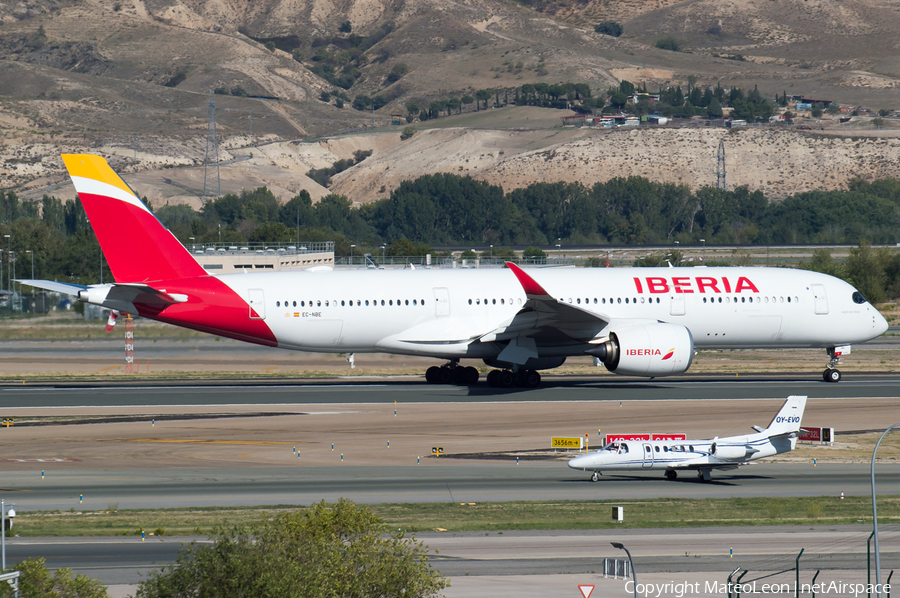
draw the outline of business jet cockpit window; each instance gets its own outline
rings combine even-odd
[[[610,442],[605,445],[601,450],[620,454],[627,454],[629,451],[627,443],[621,442]]]
[[[856,291],[852,294],[852,299],[854,303],[858,304],[862,304],[866,303],[866,299],[864,297],[860,292]]]

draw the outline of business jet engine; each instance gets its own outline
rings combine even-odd
[[[659,377],[679,374],[685,372],[691,365],[694,353],[694,345],[690,331],[684,326],[660,322],[622,327],[610,332],[609,339],[588,352],[599,359],[609,371],[617,374],[650,377]]]
[[[758,451],[752,447],[748,446],[737,446],[733,445],[721,446],[714,442],[711,446],[711,453],[718,459],[732,461],[741,461],[751,456]]]

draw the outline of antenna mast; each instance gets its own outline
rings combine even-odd
[[[204,186],[203,197],[204,203],[212,194],[213,189],[209,180],[209,168],[212,160],[215,166],[215,176],[216,182],[215,193],[215,197],[219,197],[221,193],[219,171],[219,161],[216,132],[214,93],[212,89],[209,93],[208,118],[208,124],[206,150],[204,165]]]

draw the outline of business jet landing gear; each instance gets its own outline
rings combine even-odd
[[[830,362],[823,372],[823,380],[827,382],[836,383],[840,381],[842,376],[841,372],[836,367],[839,362],[839,356],[835,355],[835,349],[832,347],[827,349],[827,352],[830,358]]]
[[[590,479],[592,483],[593,482],[597,482],[599,480],[599,476],[600,476],[599,472],[593,472]]]
[[[669,480],[675,480],[677,477],[677,472],[674,470],[669,469],[671,470],[666,470],[665,475],[665,477]]]
[[[477,369],[473,367],[463,367],[452,362],[441,367],[433,366],[426,370],[426,381],[431,384],[449,384],[470,386],[476,384],[479,378],[479,373]]]
[[[699,470],[698,473],[698,478],[705,482],[707,482],[711,481],[711,475],[709,470]]]
[[[487,377],[488,384],[493,387],[506,388],[510,388],[517,386],[532,388],[539,386],[541,380],[541,376],[537,371],[531,370],[522,370],[515,372],[508,370],[492,370]]]

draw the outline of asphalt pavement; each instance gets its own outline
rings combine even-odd
[[[91,382],[33,383],[0,385],[0,410],[21,407],[140,406],[180,405],[351,404],[387,403],[395,401],[423,403],[504,401],[598,401],[709,399],[782,399],[793,394],[804,394],[814,398],[897,397],[900,390],[900,374],[849,374],[838,384],[796,375],[694,376],[655,380],[616,378],[546,377],[538,389],[497,389],[481,383],[473,387],[428,384],[418,377],[411,379],[341,379],[337,380],[203,383],[162,381],[155,383]]]

